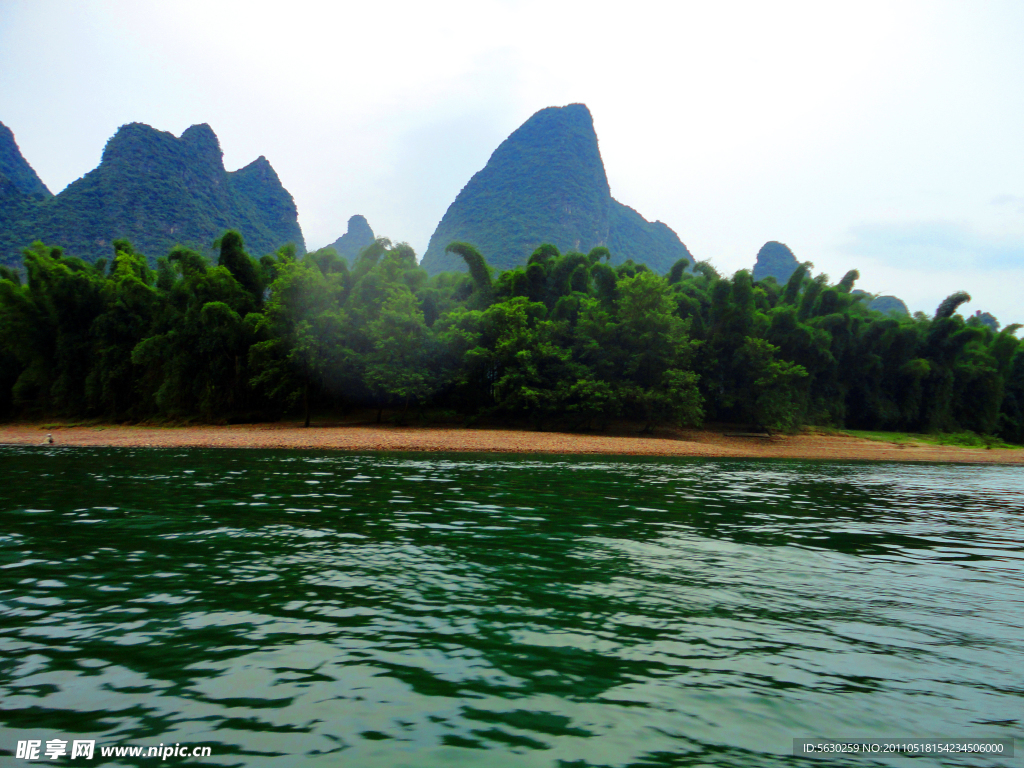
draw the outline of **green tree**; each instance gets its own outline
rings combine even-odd
[[[378,315],[368,326],[368,334],[372,347],[362,361],[364,382],[378,405],[377,422],[381,420],[383,407],[392,402],[401,402],[405,411],[411,402],[422,402],[433,392],[438,383],[431,370],[429,331],[423,314],[412,292],[408,288],[394,290],[384,303]]]
[[[129,417],[142,418],[153,411],[154,403],[139,381],[142,371],[132,362],[132,350],[149,335],[158,312],[160,297],[153,285],[155,275],[148,267],[145,257],[136,253],[126,241],[114,243],[117,248],[110,275],[103,285],[102,294],[105,311],[95,319],[90,330],[95,357],[94,362],[86,381],[86,393],[92,410],[114,419]]]
[[[736,370],[743,371],[739,385],[746,411],[757,425],[772,430],[791,430],[799,425],[800,408],[796,383],[808,374],[802,366],[777,358],[778,348],[763,339],[748,338],[735,354],[737,362]]]
[[[352,355],[347,345],[347,318],[340,306],[342,287],[331,283],[313,260],[281,263],[263,314],[254,319],[254,329],[260,339],[252,345],[249,354],[253,385],[286,408],[292,407],[301,398],[303,403],[304,425],[310,426],[312,391],[339,390],[339,384],[351,375]]]

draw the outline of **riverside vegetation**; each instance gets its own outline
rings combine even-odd
[[[941,303],[933,317],[884,315],[865,306],[870,297],[854,292],[855,269],[836,283],[802,263],[783,286],[770,277],[755,281],[746,269],[725,278],[707,264],[678,260],[664,276],[630,261],[612,267],[608,248],[561,254],[554,245],[541,245],[524,265],[495,274],[479,251],[465,242],[447,246],[469,269],[429,276],[409,246],[378,237],[350,263],[329,247],[300,257],[292,246],[256,259],[246,253],[241,235],[229,230],[215,245],[220,254],[216,266],[199,253],[179,246],[155,261],[155,268],[125,240],[115,241],[112,258],[89,263],[38,242],[24,253],[24,273],[0,266],[0,409],[6,417],[64,416],[124,420],[197,418],[210,421],[272,419],[301,407],[308,425],[310,409],[368,407],[412,413],[424,407],[573,428],[598,428],[619,417],[645,425],[727,421],[786,431],[810,424],[870,430],[973,432],[1024,444],[1024,349],[1013,324],[999,332],[955,312],[970,296],[958,292]]]

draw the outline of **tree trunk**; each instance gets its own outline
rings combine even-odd
[[[382,417],[382,412],[383,408],[382,407],[378,408],[376,423],[381,423]]]
[[[304,406],[305,416],[304,427],[308,428],[310,425],[310,413],[309,390],[309,383],[307,382],[304,388]]]

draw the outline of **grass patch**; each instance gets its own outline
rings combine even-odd
[[[981,448],[1019,449],[1023,446],[1012,445],[1004,442],[997,437],[989,435],[981,435],[969,431],[954,433],[931,433],[927,434],[915,433],[857,430],[843,430],[835,433],[866,439],[897,444],[918,444]]]

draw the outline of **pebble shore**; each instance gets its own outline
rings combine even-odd
[[[733,436],[710,430],[675,430],[651,436],[564,433],[498,429],[411,427],[369,424],[304,427],[294,422],[223,426],[209,425],[174,427],[98,425],[62,426],[51,424],[0,424],[0,444],[45,444],[50,433],[56,446],[127,447],[183,447],[336,450],[355,452],[402,451],[534,454],[571,454],[761,458],[1024,464],[1024,450],[967,448],[914,443],[900,445],[845,436],[819,434],[781,435],[766,438]]]

